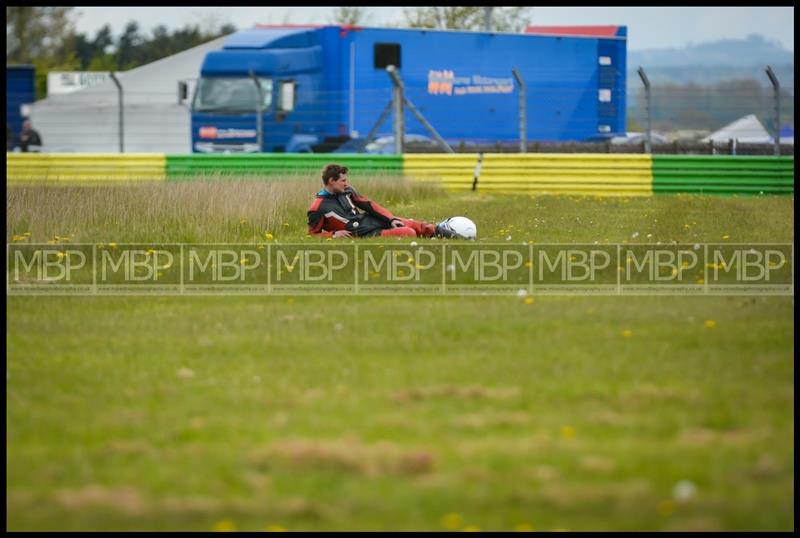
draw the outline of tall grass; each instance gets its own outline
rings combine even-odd
[[[265,234],[298,236],[304,232],[306,210],[321,187],[321,182],[297,175],[270,181],[255,181],[246,176],[222,180],[207,178],[188,182],[162,183],[123,183],[91,186],[26,184],[7,188],[7,241],[11,241],[14,234],[30,233],[30,242],[67,239],[72,242],[107,241],[124,242],[147,241],[199,242],[264,240]],[[394,176],[373,175],[353,179],[355,188],[377,202],[386,205],[443,196],[443,191],[436,185],[413,183]]]

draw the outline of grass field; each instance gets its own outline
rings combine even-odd
[[[7,303],[7,529],[366,530],[790,530],[794,528],[793,297],[253,297],[10,297]],[[479,240],[554,242],[793,242],[793,197],[664,196],[636,198],[478,196],[447,194],[432,187],[353,177],[355,187],[404,216],[432,220],[457,214],[469,215],[478,224]],[[314,182],[292,181],[283,183],[219,182],[109,187],[16,187],[7,189],[7,242],[134,241],[213,242],[306,241],[305,210],[318,186]]]

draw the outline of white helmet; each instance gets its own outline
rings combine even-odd
[[[455,237],[463,239],[476,239],[477,228],[474,222],[468,218],[461,216],[456,216],[445,220],[436,226],[437,235],[444,237]]]

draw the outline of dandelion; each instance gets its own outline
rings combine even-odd
[[[701,285],[704,284],[704,279],[702,278],[698,278],[700,279],[697,279],[696,283]]]
[[[534,303],[534,298],[532,297],[526,297],[524,301],[526,303],[524,304],[530,305]]]
[[[240,260],[240,264],[242,265],[246,265],[249,261],[250,260],[246,257],[244,257]]]
[[[59,251],[58,253],[57,251],[57,257],[60,258],[64,257],[67,254],[64,252]]]
[[[727,235],[723,235],[722,238],[723,240],[727,240],[731,237],[730,236],[726,234]]]
[[[27,238],[27,237],[23,235],[13,235],[12,240],[12,242],[20,241],[28,239]]]
[[[236,526],[234,522],[229,520],[221,520],[214,524],[212,530],[215,532],[231,532],[236,530]]]
[[[715,328],[716,327],[716,323],[714,320],[708,319],[710,320],[706,320],[704,324],[706,328],[711,329]]]
[[[668,500],[665,500],[660,502],[657,506],[658,513],[662,516],[668,516],[672,514],[674,510],[674,505],[672,501]]]
[[[566,425],[561,427],[561,434],[564,439],[570,439],[574,437],[575,435],[575,429],[570,426]]]
[[[117,248],[117,243],[113,242],[111,242],[107,245],[113,249]]]
[[[274,239],[274,238],[273,234],[269,233],[270,232],[265,232],[265,236],[266,240],[270,241]]]
[[[626,338],[628,338],[632,337],[633,333],[631,330],[627,329],[622,331],[622,336]]]
[[[521,523],[516,525],[513,529],[517,532],[532,532],[536,529],[530,523],[524,522],[526,523]]]
[[[448,513],[441,518],[441,525],[445,528],[450,530],[454,530],[460,528],[463,524],[463,520],[462,516],[456,513]]]

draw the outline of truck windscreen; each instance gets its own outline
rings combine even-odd
[[[250,78],[234,78],[211,77],[200,79],[193,104],[193,110],[199,112],[256,112],[259,93],[254,80]],[[267,111],[271,108],[273,85],[272,79],[259,78],[263,96],[262,110]]]

